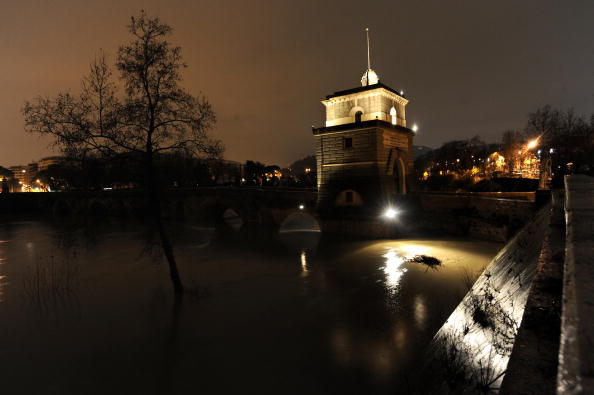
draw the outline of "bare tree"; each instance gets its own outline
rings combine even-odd
[[[517,153],[523,144],[524,140],[520,132],[515,130],[508,130],[503,133],[502,137],[501,152],[505,158],[506,162],[507,172],[510,173],[512,172],[515,166],[517,158]]]
[[[529,114],[527,123],[525,129],[525,133],[528,138],[542,137],[543,136],[550,138],[555,133],[559,127],[561,116],[560,112],[549,105],[546,105]]]
[[[594,166],[591,152],[594,145],[594,123],[589,124],[587,118],[581,115],[577,115],[572,108],[562,111],[553,108],[547,105],[529,114],[525,132],[529,137],[539,137],[543,156],[551,159],[557,181],[562,183],[562,177],[565,172],[579,171],[592,173]],[[590,121],[594,120],[594,114]]]
[[[175,151],[183,151],[196,155],[216,157],[223,151],[220,143],[210,138],[208,134],[216,119],[210,103],[202,96],[194,97],[179,86],[181,79],[180,70],[186,66],[182,59],[180,47],[173,47],[166,39],[173,29],[156,18],[150,18],[142,10],[138,17],[132,17],[128,28],[133,40],[119,48],[116,63],[124,89],[119,93],[103,52],[92,62],[89,75],[83,79],[81,95],[77,96],[67,93],[61,93],[54,99],[38,97],[33,102],[26,102],[23,111],[27,131],[53,136],[56,146],[68,154],[83,157],[90,153],[105,156],[122,153],[134,153],[143,160],[147,176],[147,190],[156,227],[158,231],[163,252],[169,264],[170,274],[175,293],[181,295],[184,289],[177,267],[172,245],[163,224],[159,192],[155,172],[155,157],[161,153]]]

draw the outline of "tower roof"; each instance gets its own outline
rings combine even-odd
[[[403,98],[405,98],[404,94],[386,85],[378,81],[378,82],[372,85],[366,85],[359,87],[341,91],[334,92],[333,94],[326,96],[326,99],[331,99],[331,98],[343,96],[356,93],[362,92],[379,88],[383,88]]]

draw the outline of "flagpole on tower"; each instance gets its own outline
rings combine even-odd
[[[368,69],[371,69],[370,64],[370,45],[369,32],[369,28],[365,28],[367,40],[367,55],[368,65]]]

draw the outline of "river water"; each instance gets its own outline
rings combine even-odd
[[[143,224],[122,222],[75,224],[38,220],[0,222],[0,393],[5,394],[306,394],[365,394],[406,393],[409,374],[417,368],[425,347],[465,294],[469,277],[475,277],[500,249],[502,244],[460,239],[431,238],[415,240],[357,241],[322,237],[318,232],[283,232],[278,235],[266,237],[247,232],[223,231],[186,223],[171,224],[180,271],[188,292],[181,303],[174,303],[167,269]],[[422,254],[440,258],[442,265],[434,269],[405,259]]]

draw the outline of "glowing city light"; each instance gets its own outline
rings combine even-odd
[[[397,216],[398,212],[394,209],[392,208],[388,208],[384,213],[384,217],[385,217],[388,219],[393,219]]]
[[[416,133],[418,130],[418,126],[417,124],[413,124],[412,129],[412,131]]]
[[[535,139],[534,139],[529,142],[528,141],[527,148],[529,150],[535,148],[538,144],[538,138],[537,138]]]
[[[300,210],[304,210],[305,207],[304,204],[300,204],[299,207]]]

